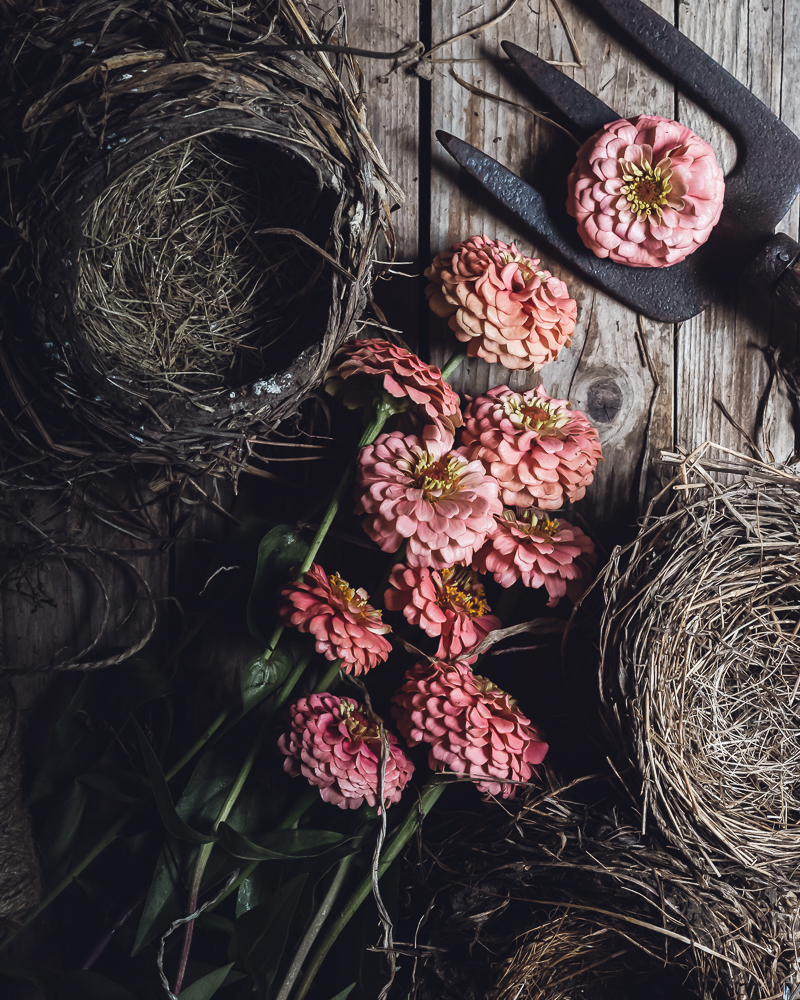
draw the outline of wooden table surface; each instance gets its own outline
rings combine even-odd
[[[368,122],[379,149],[408,198],[394,214],[399,240],[397,274],[378,288],[377,297],[390,323],[433,362],[442,363],[456,346],[445,325],[426,310],[422,272],[434,254],[476,233],[516,242],[524,252],[539,253],[528,237],[462,190],[457,170],[432,136],[437,127],[468,139],[523,176],[536,177],[557,160],[558,136],[551,126],[521,108],[475,94],[456,78],[496,96],[529,105],[530,96],[516,88],[499,43],[506,37],[552,61],[626,117],[648,112],[678,118],[711,142],[727,172],[735,162],[735,146],[725,131],[593,22],[570,0],[430,0],[346,0],[351,44],[377,50],[395,50],[417,40],[434,55],[418,64],[399,67],[376,60],[362,60]],[[708,439],[745,451],[746,441],[717,404],[719,400],[740,426],[752,434],[769,379],[765,348],[796,344],[797,328],[737,283],[728,298],[688,322],[676,325],[652,322],[609,299],[543,255],[543,263],[566,281],[578,304],[578,322],[571,348],[539,374],[516,373],[472,359],[452,379],[457,390],[475,395],[500,382],[522,389],[543,382],[548,392],[587,412],[599,428],[605,461],[579,510],[607,544],[629,536],[644,500],[662,475],[657,463],[660,449],[692,449]],[[139,521],[120,518],[94,496],[101,517],[88,516],[73,495],[38,498],[38,523],[60,527],[81,542],[130,551],[163,610],[198,596],[198,546],[223,535],[231,519],[258,507],[257,489],[244,482],[238,499],[227,486],[205,484],[209,497],[192,488],[151,493],[143,486]],[[727,68],[796,131],[800,131],[800,0],[650,0],[651,5]],[[47,659],[59,645],[75,647],[98,626],[97,589],[67,565],[52,564],[43,584],[58,596],[55,608],[4,592],[5,663],[20,666]],[[795,443],[789,401],[779,379],[767,402],[763,423],[766,444],[777,462],[791,459]],[[230,677],[244,661],[222,633],[201,647],[206,668]],[[35,679],[20,686],[24,706],[35,702],[44,682]],[[780,228],[798,238],[798,211],[796,203]],[[122,618],[121,582],[110,581],[111,603]],[[478,32],[481,26],[505,12],[503,21]],[[112,495],[116,486],[104,480],[99,484]]]

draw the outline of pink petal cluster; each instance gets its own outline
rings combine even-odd
[[[481,358],[491,363],[499,362],[509,369],[530,369],[537,371],[556,358],[563,347],[568,346],[575,327],[577,308],[564,283],[546,270],[539,268],[539,260],[522,255],[514,245],[483,236],[473,237],[438,255],[424,274],[432,280],[426,289],[431,309],[440,317],[447,318],[459,341],[466,343],[468,356]]]
[[[459,449],[453,450],[453,436],[440,425],[428,425],[422,438],[397,431],[380,435],[373,444],[362,449],[358,461],[357,512],[369,515],[364,524],[366,532],[384,551],[395,552],[406,539],[408,564],[415,567],[432,566],[439,569],[468,563],[494,526],[494,516],[502,510],[496,481],[486,473],[481,462],[468,460]]]
[[[483,587],[472,569],[448,567],[439,571],[426,567],[413,567],[400,564],[393,567],[384,599],[387,609],[402,612],[410,624],[420,626],[428,636],[441,638],[436,654],[437,659],[470,661],[468,652],[479,644],[490,631],[501,628],[500,619],[490,614]]]
[[[586,487],[592,481],[598,460],[602,459],[598,433],[582,413],[568,408],[568,401],[549,397],[542,386],[523,392],[515,392],[506,386],[499,386],[470,402],[463,413],[465,421],[461,442],[469,459],[479,459],[500,484],[500,495],[504,504],[518,507],[537,506],[543,509],[558,509],[567,501],[573,502],[584,497]]]
[[[548,607],[554,607],[565,594],[573,601],[578,600],[585,590],[596,558],[593,542],[580,529],[561,519],[551,519],[546,515],[527,510],[520,521],[508,510],[496,519],[496,529],[473,560],[473,566],[479,573],[492,573],[496,582],[507,589],[521,578],[524,585],[533,588],[545,587],[549,596]]]
[[[548,750],[535,726],[519,710],[511,698],[485,678],[477,676],[463,663],[438,663],[419,663],[406,674],[404,684],[393,697],[393,716],[402,735],[411,744],[430,743],[429,762],[432,769],[442,771],[447,769],[470,778],[485,795],[501,795],[512,799],[517,785],[508,783],[530,781],[535,766],[541,763]]]
[[[387,394],[399,402],[394,405],[399,410],[414,405],[420,406],[431,420],[444,422],[451,430],[461,425],[461,414],[458,396],[444,380],[438,368],[426,364],[414,354],[385,340],[369,339],[350,343],[340,348],[333,360],[333,366],[326,374],[326,391],[333,395],[341,395],[346,406],[353,409],[370,404],[375,394],[370,383],[379,383]]]
[[[600,257],[637,267],[661,267],[676,264],[705,243],[720,217],[724,195],[724,178],[711,146],[682,124],[656,116],[642,115],[636,118],[609,123],[582,145],[568,180],[567,211],[576,218],[580,235],[585,245]]]
[[[321,566],[314,563],[306,573],[302,582],[291,583],[280,592],[285,601],[277,608],[283,620],[305,633],[310,633],[316,638],[316,650],[330,660],[341,658],[343,668],[346,672],[358,675],[366,672],[387,659],[392,644],[384,637],[392,628],[382,621],[381,611],[373,608],[367,602],[368,594],[362,589],[354,590],[336,573],[327,578]]]
[[[285,754],[284,771],[293,776],[303,775],[313,785],[319,788],[323,800],[345,809],[358,809],[364,802],[373,807],[379,804],[381,755],[381,739],[377,722],[366,710],[350,699],[322,693],[301,698],[290,707],[290,727],[278,740],[279,749]],[[398,801],[413,771],[413,766],[399,746],[395,735],[387,734],[389,754],[385,769],[384,794],[387,805]]]

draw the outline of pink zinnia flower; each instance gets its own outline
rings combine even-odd
[[[493,240],[484,235],[473,237],[438,255],[424,274],[433,282],[425,289],[431,309],[440,317],[449,318],[449,325],[460,342],[467,343],[468,356],[481,358],[491,363],[499,362],[509,369],[530,369],[537,371],[557,357],[562,347],[569,345],[576,321],[577,305],[569,296],[566,285],[548,271],[539,268],[539,260],[522,255],[515,245]]]
[[[278,740],[279,749],[286,755],[284,770],[292,776],[304,775],[312,785],[319,788],[323,800],[345,809],[358,809],[365,800],[371,808],[379,804],[381,756],[381,740],[377,721],[362,707],[350,699],[322,693],[301,698],[288,709],[291,719],[289,729]],[[401,749],[395,736],[387,733],[389,756],[385,767],[384,794],[387,805],[399,801],[401,794],[413,771],[413,766]]]
[[[705,242],[721,216],[724,194],[724,177],[711,146],[682,124],[656,116],[645,115],[629,120],[622,119],[606,125],[579,148],[576,164],[569,175],[567,209],[576,219],[583,243],[598,256],[633,266],[663,267],[679,262]]]
[[[431,637],[441,637],[435,656],[443,660],[459,659],[469,662],[468,652],[479,644],[489,632],[501,627],[500,619],[490,614],[483,587],[472,569],[448,567],[439,571],[425,567],[417,568],[399,564],[392,569],[384,599],[387,609],[402,612],[410,624],[419,626]]]
[[[395,432],[380,435],[373,444],[362,449],[359,459],[357,512],[370,515],[363,524],[368,534],[384,551],[393,552],[407,539],[407,560],[410,566],[432,566],[439,569],[468,563],[494,525],[494,513],[500,513],[502,506],[497,497],[498,486],[478,461],[469,462],[460,450],[453,450],[453,436],[439,425],[428,425],[423,438]]]
[[[430,743],[429,764],[436,771],[449,770],[469,777],[485,795],[501,795],[509,799],[515,795],[516,785],[507,782],[527,782],[546,755],[548,747],[533,724],[521,713],[512,699],[487,679],[474,675],[465,663],[419,663],[406,674],[404,684],[393,697],[392,714],[402,735],[411,744]]]
[[[332,394],[340,394],[347,408],[354,409],[371,403],[377,385],[395,401],[395,408],[400,411],[416,405],[422,408],[430,420],[443,421],[450,431],[462,424],[459,397],[443,379],[439,368],[426,364],[414,354],[385,340],[369,339],[350,343],[340,348],[333,360],[333,366],[326,374],[326,391]]]
[[[554,607],[566,593],[572,601],[578,600],[585,590],[596,557],[593,543],[580,529],[561,519],[555,520],[531,510],[525,512],[522,520],[516,519],[511,511],[506,510],[496,521],[495,530],[473,561],[473,567],[480,573],[490,572],[501,586],[508,588],[521,578],[524,585],[533,588],[545,587],[549,596],[548,607]]]
[[[534,505],[544,509],[558,509],[567,501],[573,502],[584,497],[586,486],[592,482],[597,462],[602,456],[598,433],[581,412],[569,409],[567,400],[550,398],[542,386],[523,392],[515,392],[506,386],[499,386],[469,403],[464,412],[465,423],[461,441],[469,458],[479,459],[500,484],[503,504],[524,507]]]
[[[282,619],[305,633],[310,633],[316,638],[316,650],[330,660],[341,658],[346,672],[358,675],[366,672],[387,659],[392,644],[384,637],[392,628],[382,621],[381,611],[373,608],[367,603],[368,594],[362,589],[354,590],[336,573],[327,578],[321,566],[314,563],[306,573],[302,582],[291,583],[280,592],[285,601],[277,608]]]

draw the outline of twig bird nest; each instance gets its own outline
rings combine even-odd
[[[252,467],[253,455],[319,382],[333,351],[353,331],[370,295],[382,236],[390,258],[394,248],[389,206],[403,200],[364,125],[360,70],[351,55],[313,50],[347,43],[344,11],[315,17],[301,0],[254,0],[250,3],[88,0],[17,9],[5,34],[0,102],[0,137],[7,181],[0,192],[0,275],[6,287],[2,366],[11,391],[2,407],[5,481],[28,477],[38,452],[59,460],[63,479],[117,462],[156,463],[203,471]]]
[[[778,997],[786,983],[797,983],[793,914],[799,900],[793,894],[717,882],[700,885],[690,864],[641,833],[641,817],[625,806],[605,780],[586,779],[587,785],[556,787],[517,803],[512,802],[480,820],[454,813],[443,841],[425,840],[425,871],[431,903],[416,936],[424,958],[418,977],[417,1000],[639,1000],[643,997],[673,1000]]]
[[[683,462],[665,513],[647,513],[636,541],[613,555],[604,583],[606,605],[602,625],[602,682],[610,719],[639,775],[644,812],[654,817],[664,834],[698,863],[715,873],[731,861],[777,881],[796,878],[800,867],[800,523],[800,478],[740,456],[709,462],[706,447]],[[734,485],[722,485],[710,472],[738,472]]]

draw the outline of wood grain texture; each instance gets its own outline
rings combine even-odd
[[[722,412],[717,399],[749,435],[755,434],[758,416],[769,381],[769,368],[764,351],[780,344],[796,349],[796,326],[784,312],[771,309],[771,303],[758,300],[748,288],[735,284],[729,294],[698,316],[680,326],[676,342],[676,445],[690,450],[709,439],[748,452],[746,438]],[[696,0],[689,6],[680,6],[679,28],[744,84],[776,114],[785,116],[791,127],[797,128],[797,65],[790,65],[790,54],[797,51],[798,37],[797,5],[776,0],[729,0],[722,4],[707,0]],[[789,418],[789,409],[779,381],[765,410],[764,433],[756,446],[779,461],[787,461],[794,451],[794,437]],[[730,166],[731,141],[723,129],[679,94],[678,117],[722,152],[723,166]],[[781,229],[797,238],[797,209],[795,205]]]

